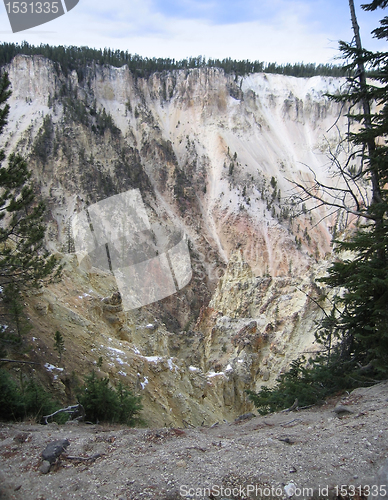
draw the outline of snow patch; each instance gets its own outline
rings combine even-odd
[[[56,367],[56,366],[49,363],[47,363],[43,366],[49,371],[52,372],[53,370],[64,371],[64,369],[62,368]]]
[[[225,378],[225,373],[223,372],[210,372],[206,375],[208,378],[212,378],[218,376],[224,376]]]
[[[125,354],[125,352],[121,350],[111,347],[108,347],[106,348],[116,353],[123,354]]]
[[[149,382],[148,383],[148,378],[146,377],[144,377],[144,382],[139,383],[144,391],[145,387]]]
[[[175,372],[179,371],[178,370],[178,366],[173,363],[172,358],[169,358],[168,360],[168,364],[170,371],[173,371],[174,368]]]
[[[155,363],[159,362],[163,360],[163,358],[159,356],[141,356],[141,357],[149,362],[155,362]]]

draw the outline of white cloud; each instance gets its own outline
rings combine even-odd
[[[311,3],[300,0],[264,0],[259,3],[255,0],[252,6],[252,20],[233,24],[217,23],[202,19],[178,19],[173,17],[173,9],[163,14],[154,9],[152,0],[113,0],[108,3],[101,0],[82,0],[74,9],[67,14],[45,25],[16,34],[1,32],[1,41],[14,42],[27,41],[32,44],[48,43],[54,45],[72,45],[125,50],[149,57],[171,57],[180,59],[191,56],[203,55],[207,57],[257,60],[282,63],[293,62],[333,62],[333,58],[338,54],[338,39],[348,39],[351,35],[348,14],[344,13],[344,32],[337,33],[339,21],[334,27],[329,23],[323,23],[321,14],[315,16]],[[0,26],[10,27],[4,10],[0,10]]]
[[[181,58],[189,56],[204,55],[208,57],[219,58],[229,57],[237,59],[247,59],[283,62],[302,61],[318,61],[327,60],[333,55],[327,50],[328,42],[325,36],[311,34],[302,26],[298,24],[297,19],[289,19],[292,24],[279,24],[275,26],[270,26],[257,22],[244,23],[231,25],[212,25],[199,21],[182,21],[178,24],[168,23],[168,35],[161,38],[152,36],[133,40],[137,48],[148,55],[165,56],[173,53],[176,58]]]

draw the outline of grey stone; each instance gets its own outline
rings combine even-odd
[[[341,416],[345,414],[350,414],[354,412],[347,407],[343,405],[337,405],[333,410],[337,415]]]
[[[235,419],[235,422],[239,422],[241,421],[248,420],[255,417],[256,415],[250,412],[239,416]]]
[[[41,465],[39,470],[42,474],[46,474],[49,473],[51,467],[51,463],[47,460],[44,460]]]
[[[62,440],[55,441],[48,444],[45,449],[42,453],[42,456],[43,460],[47,461],[51,464],[55,462],[56,460],[61,454],[70,444],[70,442],[66,439],[60,439]]]
[[[18,443],[23,443],[29,440],[30,436],[31,435],[26,432],[21,432],[14,436],[13,440]]]
[[[80,421],[79,423],[79,420],[69,420],[65,422],[65,425],[69,425],[70,427],[70,425],[75,426],[79,425]]]
[[[386,500],[388,497],[388,460],[386,460],[382,467],[378,471],[373,482],[378,488],[378,496],[372,497],[376,500]]]

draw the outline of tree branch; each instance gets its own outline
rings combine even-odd
[[[30,364],[41,365],[41,363],[30,361],[24,361],[18,360],[8,359],[2,358],[4,359],[0,359],[0,362],[9,362],[26,364]]]

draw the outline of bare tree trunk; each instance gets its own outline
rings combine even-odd
[[[359,51],[359,55],[357,58],[357,68],[358,70],[357,75],[359,82],[361,91],[364,95],[361,102],[363,107],[365,128],[368,130],[372,130],[370,103],[367,97],[367,87],[365,67],[361,55],[363,49],[361,41],[359,26],[358,24],[353,0],[349,0],[349,4],[353,31],[357,50]],[[368,153],[370,165],[372,188],[372,204],[382,202],[382,200],[378,173],[374,167],[374,155],[376,148],[375,140],[371,137],[367,142]]]

